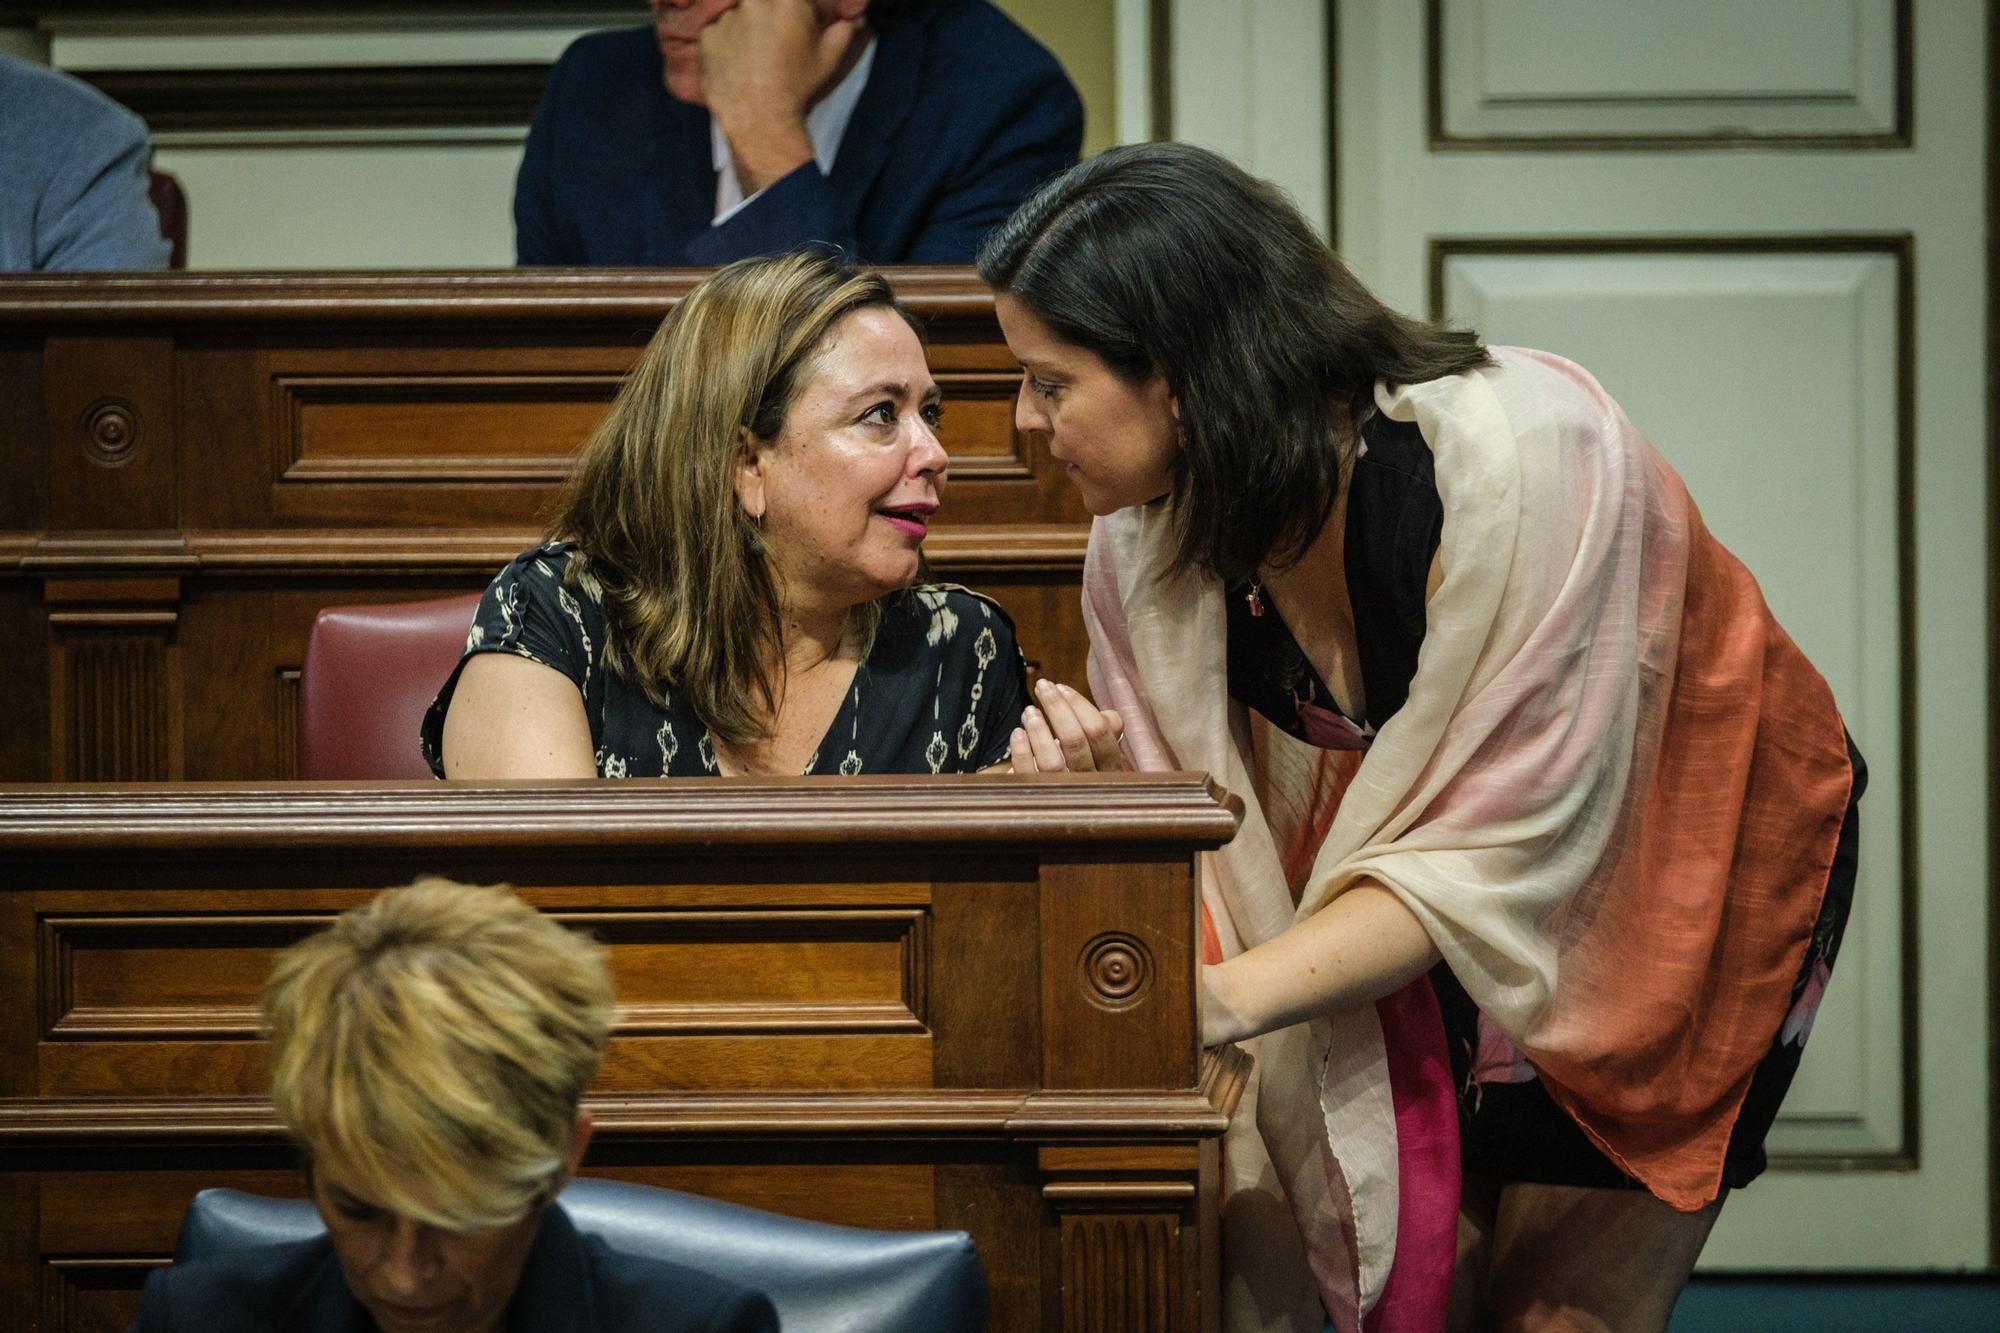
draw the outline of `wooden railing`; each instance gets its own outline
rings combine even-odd
[[[1218,1143],[1246,1072],[1241,1057],[1202,1057],[1196,1031],[1196,855],[1232,837],[1238,808],[1199,775],[725,780],[553,784],[41,784],[0,787],[0,1309],[44,1331],[125,1327],[146,1271],[166,1258],[187,1200],[210,1184],[294,1195],[301,1182],[269,1107],[254,999],[276,952],[382,888],[427,872],[515,885],[531,902],[607,945],[621,1009],[608,1057],[588,1100],[599,1127],[585,1172],[686,1189],[802,1216],[874,1227],[968,1229],[985,1261],[994,1329],[1209,1329],[1216,1326]]]

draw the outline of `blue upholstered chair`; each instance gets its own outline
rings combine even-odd
[[[681,1192],[608,1180],[577,1178],[558,1197],[579,1231],[599,1236],[614,1249],[697,1267],[768,1295],[788,1333],[932,1333],[937,1330],[980,1330],[985,1323],[986,1295],[983,1268],[969,1236],[963,1231],[886,1232],[811,1222]],[[321,1221],[309,1201],[262,1197],[229,1189],[208,1189],[196,1196],[183,1219],[176,1245],[176,1261],[189,1261],[245,1248],[309,1240],[322,1233]]]

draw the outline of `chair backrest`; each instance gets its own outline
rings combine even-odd
[[[172,174],[154,169],[149,172],[148,194],[157,214],[161,235],[170,245],[169,269],[185,270],[187,255],[188,206],[183,187]]]
[[[417,747],[424,712],[461,654],[481,593],[425,601],[326,608],[318,614],[310,634],[300,672],[299,777],[314,779],[412,779],[432,776]]]
[[[887,1232],[816,1223],[671,1190],[608,1180],[578,1178],[559,1197],[580,1232],[599,1236],[614,1249],[639,1256],[666,1259],[723,1277],[769,1296],[785,1329],[840,1333],[926,1333],[940,1329],[977,1331],[985,1326],[986,1296],[983,1268],[969,1236],[964,1231]],[[323,1229],[309,1201],[266,1198],[224,1188],[198,1193],[182,1221],[175,1261],[188,1261],[247,1248],[312,1239]]]

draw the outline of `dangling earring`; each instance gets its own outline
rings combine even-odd
[[[748,547],[751,553],[761,555],[765,549],[762,531],[762,513],[749,515],[752,526],[750,530],[746,535]]]

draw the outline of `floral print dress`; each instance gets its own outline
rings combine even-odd
[[[970,773],[1002,760],[1027,698],[1024,661],[1010,619],[996,602],[956,585],[920,585],[886,598],[880,629],[805,773]],[[480,653],[501,652],[522,656],[559,671],[577,685],[589,720],[598,775],[608,778],[719,775],[712,735],[683,695],[669,687],[664,710],[604,662],[609,627],[600,586],[584,567],[571,574],[572,545],[553,543],[522,554],[499,573],[480,602],[461,659],[427,711],[421,733],[422,750],[434,773],[443,776],[443,720],[465,661]]]

